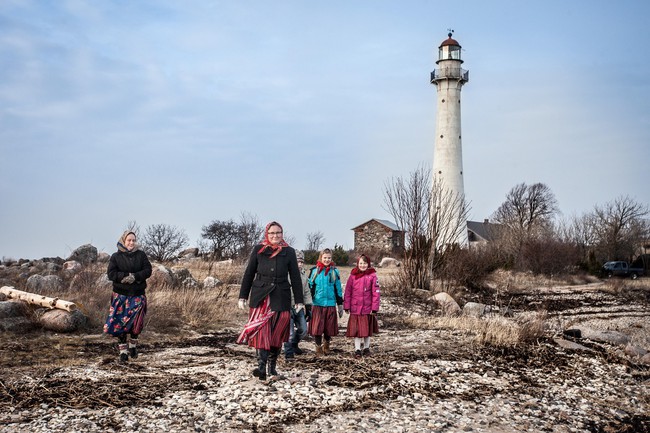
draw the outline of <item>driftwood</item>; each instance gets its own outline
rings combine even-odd
[[[0,292],[6,295],[10,299],[15,299],[22,300],[28,303],[50,308],[55,308],[71,312],[76,310],[77,308],[75,303],[68,301],[64,301],[57,298],[48,297],[41,295],[17,290],[10,286],[3,286],[0,290]]]

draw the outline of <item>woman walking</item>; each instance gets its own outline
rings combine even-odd
[[[249,320],[236,342],[257,348],[258,365],[253,371],[253,375],[264,381],[268,375],[278,377],[276,369],[278,355],[284,342],[288,341],[290,332],[289,328],[292,303],[292,292],[295,302],[295,311],[304,310],[302,283],[295,250],[284,241],[282,225],[274,221],[267,224],[263,241],[254,247],[243,276],[239,297],[239,308],[244,310],[249,303]]]
[[[128,361],[129,355],[133,359],[137,358],[137,340],[143,328],[147,307],[147,302],[145,292],[147,286],[146,281],[152,274],[152,267],[145,253],[139,249],[136,243],[136,234],[132,231],[125,231],[117,243],[118,251],[111,256],[106,274],[113,285],[113,293],[108,317],[104,326],[104,332],[118,338],[119,362],[124,363]],[[131,337],[127,346],[127,336]]]

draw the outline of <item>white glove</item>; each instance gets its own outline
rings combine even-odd
[[[244,310],[247,306],[247,300],[245,299],[239,299],[238,304],[238,308]]]
[[[344,312],[343,305],[339,305],[337,306],[338,314],[339,318],[342,318]]]
[[[299,303],[300,304],[296,304],[294,309],[296,314],[298,313],[305,308],[304,305]]]
[[[135,278],[133,274],[129,272],[128,276],[124,277],[121,281],[121,283],[126,284],[131,284],[135,282]]]

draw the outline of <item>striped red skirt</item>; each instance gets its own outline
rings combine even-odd
[[[338,336],[338,318],[337,307],[330,307],[312,306],[312,316],[309,322],[308,331],[310,336],[319,336],[323,335],[330,336]]]
[[[251,347],[258,349],[270,350],[271,347],[282,347],[283,343],[289,340],[290,332],[290,311],[277,312],[270,310],[269,298],[267,296],[258,308],[251,308],[249,314],[249,320],[242,331],[237,340],[237,344],[247,344]]]
[[[379,328],[377,319],[374,314],[360,315],[351,314],[349,318],[346,334],[347,337],[369,337],[373,335],[373,333],[379,333]]]

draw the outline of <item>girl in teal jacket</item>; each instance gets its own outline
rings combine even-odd
[[[309,277],[309,284],[313,297],[312,317],[309,323],[309,334],[314,337],[317,355],[329,354],[331,337],[338,335],[338,320],[343,314],[343,298],[339,272],[332,260],[332,253],[330,249],[324,249],[320,254],[316,266],[312,268]]]

